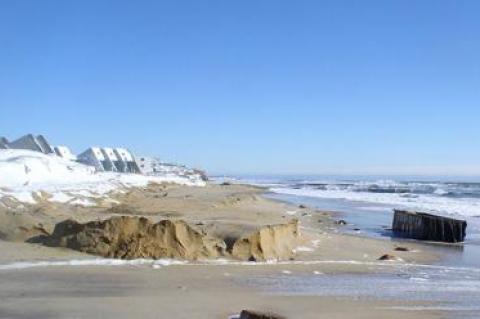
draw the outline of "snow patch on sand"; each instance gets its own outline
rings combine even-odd
[[[177,265],[186,266],[254,266],[256,267],[278,265],[276,266],[315,265],[329,265],[333,264],[338,265],[368,266],[379,267],[393,267],[426,269],[430,269],[444,271],[465,271],[473,273],[480,273],[480,269],[465,267],[454,267],[430,265],[404,263],[378,262],[374,262],[350,260],[318,260],[302,261],[298,260],[288,261],[277,261],[273,260],[262,262],[238,261],[219,258],[215,259],[194,261],[186,261],[171,259],[161,259],[157,260],[145,259],[137,259],[129,260],[115,259],[96,258],[92,259],[80,259],[47,261],[28,261],[16,262],[8,264],[0,264],[0,271],[11,270],[19,270],[32,268],[51,267],[66,267],[105,266],[109,267],[116,266],[150,266],[156,268]]]
[[[130,187],[144,187],[151,183],[173,183],[191,186],[204,186],[205,182],[198,175],[184,176],[173,174],[167,174],[160,176],[146,176],[138,174],[131,174],[107,172],[97,173],[93,167],[85,165],[53,155],[47,155],[37,152],[25,150],[0,150],[0,198],[5,197],[13,198],[20,202],[29,203],[35,203],[40,198],[53,202],[68,203],[87,206],[95,204],[90,199],[105,197],[108,193],[121,191]],[[46,198],[41,192],[46,193]]]
[[[295,253],[300,252],[313,252],[314,250],[315,249],[308,247],[304,246],[300,246],[295,249],[294,250]]]
[[[98,258],[94,259],[79,259],[60,261],[42,261],[22,262],[0,265],[0,270],[19,270],[32,268],[51,267],[63,267],[72,266],[76,267],[95,266],[140,266],[147,265],[156,268],[164,266],[179,265],[185,264],[186,262],[177,260],[169,259],[152,260],[146,259],[125,260],[119,259],[109,259]]]

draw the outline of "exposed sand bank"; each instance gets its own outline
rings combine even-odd
[[[289,223],[294,220],[299,220],[303,240],[294,258],[301,260],[349,260],[374,261],[384,254],[389,253],[394,254],[406,261],[423,263],[431,261],[436,257],[421,244],[409,243],[410,251],[404,252],[393,251],[398,244],[392,241],[370,239],[338,233],[337,228],[329,213],[307,208],[300,208],[284,203],[263,198],[264,189],[245,185],[210,185],[206,187],[194,187],[153,184],[145,188],[133,188],[115,196],[116,205],[103,203],[95,207],[74,206],[46,201],[36,205],[24,205],[11,209],[0,206],[0,237],[8,241],[23,242],[33,237],[47,233],[52,233],[56,224],[67,219],[73,219],[80,222],[86,222],[94,220],[102,220],[116,216],[143,216],[154,222],[166,219],[177,220],[182,219],[209,235],[221,238],[228,242],[250,235],[264,226]],[[55,257],[56,250],[44,250],[50,252],[45,257]]]

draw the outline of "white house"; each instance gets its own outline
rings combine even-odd
[[[44,136],[40,135],[35,136],[31,134],[28,134],[8,144],[8,147],[12,149],[24,149],[36,151],[41,152],[45,154],[51,154],[55,152]]]
[[[181,176],[189,178],[200,178],[205,181],[208,181],[208,176],[203,171],[195,169],[190,168],[186,166],[169,163],[162,162],[159,158],[153,157],[139,157],[134,159],[135,160],[142,174],[147,175],[156,176],[154,175],[166,176],[170,175]]]
[[[82,153],[77,156],[77,161],[83,163],[87,165],[94,166],[96,170],[101,172],[106,171],[109,166],[110,168],[110,166],[104,155],[99,147],[90,147],[90,148],[86,150]]]
[[[136,162],[142,174],[147,175],[154,175],[167,174],[182,173],[188,171],[187,167],[174,164],[166,163],[162,162],[159,158],[155,157],[141,157],[136,159]]]
[[[121,148],[116,148],[115,147],[114,152],[121,163],[123,172],[132,173],[140,173],[140,169],[135,161],[134,157],[127,149]]]
[[[105,168],[106,171],[114,171],[123,172],[124,170],[124,165],[122,161],[118,158],[113,149],[114,148],[108,148],[106,147],[101,149],[102,152],[105,158],[106,165]]]
[[[103,148],[96,147],[92,147],[77,156],[77,160],[82,163],[96,167],[96,170],[101,172],[106,171],[132,173],[142,173],[138,166],[133,155],[127,149],[121,148],[111,148],[107,147]]]
[[[55,146],[54,149],[55,153],[60,157],[64,158],[68,160],[76,161],[77,159],[77,158],[70,150],[67,146]]]
[[[162,165],[162,164],[159,158],[151,157],[147,157],[143,156],[145,157],[139,157],[135,159],[136,163],[139,168],[141,173],[145,175],[154,175],[158,172],[159,172]]]

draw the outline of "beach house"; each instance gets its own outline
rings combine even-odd
[[[114,151],[115,154],[119,160],[120,165],[121,164],[122,168],[121,172],[132,173],[139,173],[141,172],[131,152],[130,153],[127,149],[121,148],[115,148]]]
[[[110,167],[110,165],[107,161],[100,147],[90,147],[82,153],[77,156],[77,161],[81,163],[95,167],[96,171],[102,172],[107,170],[106,168]]]
[[[36,151],[41,152],[45,154],[50,154],[54,153],[54,150],[43,135],[39,135],[35,136],[31,134],[28,134],[10,143],[8,143],[8,147],[12,149],[23,149]]]
[[[95,166],[96,170],[102,172],[104,171],[130,173],[142,173],[136,162],[134,157],[131,152],[124,148],[114,148],[106,147],[102,148],[96,147],[91,147],[76,157],[77,161],[87,165]]]
[[[105,158],[105,160],[106,166],[104,166],[106,171],[123,172],[123,168],[124,166],[122,161],[118,158],[113,149],[114,148],[110,148],[106,147],[107,148],[102,148],[101,150]]]
[[[64,158],[68,160],[76,161],[77,159],[77,158],[70,150],[67,146],[56,146],[55,145],[54,150],[57,156]]]
[[[162,167],[162,163],[159,158],[151,157],[140,157],[136,159],[136,163],[139,168],[141,173],[145,175],[153,175],[158,172],[161,168]]]

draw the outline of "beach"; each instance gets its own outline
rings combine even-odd
[[[156,319],[480,319],[480,98],[480,0],[453,1],[91,1],[0,1],[0,319]]]
[[[111,195],[116,205],[76,206],[46,201],[13,209],[2,208],[2,234],[0,264],[0,313],[5,318],[129,318],[139,316],[149,318],[228,318],[245,309],[275,312],[290,318],[444,318],[444,314],[433,306],[431,301],[408,293],[404,296],[382,294],[382,280],[371,294],[353,293],[357,284],[368,288],[368,279],[404,277],[409,283],[417,277],[411,265],[421,265],[427,267],[440,259],[438,251],[421,243],[378,239],[343,232],[337,222],[338,215],[326,211],[266,198],[267,188],[245,185],[209,183],[205,188],[170,184],[151,184],[146,187],[134,187]],[[146,217],[153,221],[165,219],[183,219],[207,233],[218,236],[241,236],[265,225],[282,224],[294,219],[299,220],[303,241],[296,249],[294,258],[276,262],[251,262],[224,258],[181,262],[173,260],[154,261],[146,260],[113,261],[62,248],[54,248],[23,242],[39,224],[49,233],[59,221],[70,218],[83,222],[126,214]],[[394,255],[398,260],[381,261],[377,259],[386,254]],[[396,251],[397,246],[408,246],[408,251]],[[332,289],[342,287],[344,291]]]
[[[159,269],[148,267],[68,267],[36,269],[2,272],[1,281],[2,286],[1,293],[2,306],[0,313],[4,318],[132,318],[136,317],[149,318],[213,318],[224,319],[239,313],[243,309],[270,310],[291,318],[442,318],[433,311],[414,312],[397,310],[393,307],[420,305],[426,304],[421,302],[362,300],[352,300],[348,298],[284,295],[263,292],[257,288],[244,284],[245,279],[254,279],[260,276],[285,276],[281,271],[288,269],[298,275],[309,275],[310,271],[289,266],[248,267],[242,266],[171,266]],[[313,269],[324,270],[322,266]]]

